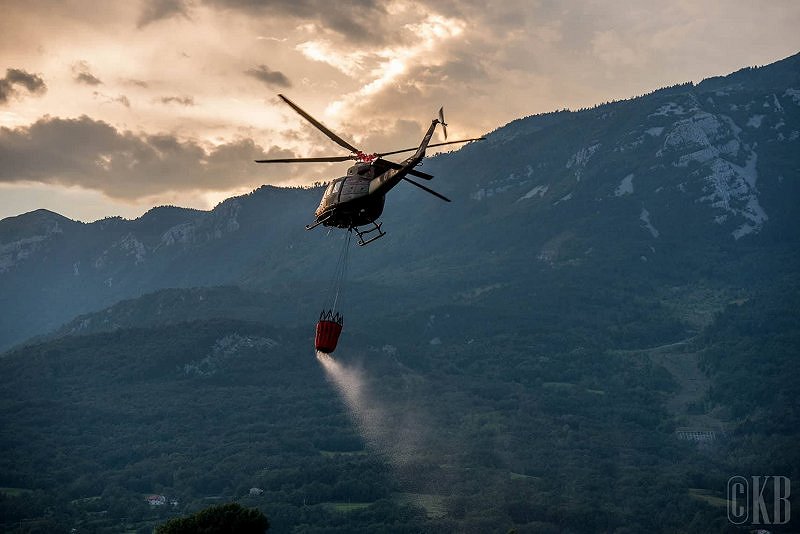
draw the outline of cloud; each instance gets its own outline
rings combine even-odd
[[[272,71],[267,66],[262,64],[256,68],[252,68],[245,71],[246,74],[259,80],[271,86],[285,87],[286,88],[291,87],[291,82],[286,75],[279,71]]]
[[[122,82],[128,85],[133,86],[145,89],[148,88],[149,84],[145,81],[136,79],[127,79]]]
[[[5,77],[0,80],[0,104],[6,103],[11,97],[19,94],[17,87],[23,87],[29,93],[33,95],[40,95],[46,92],[47,88],[45,83],[41,77],[37,75],[29,73],[21,69],[7,68]]]
[[[358,135],[358,146],[368,152],[378,152],[403,149],[416,147],[422,139],[424,132],[423,125],[411,120],[400,119],[393,121],[374,121],[365,124],[351,123],[344,126],[346,130]],[[389,159],[401,160],[410,155],[410,153],[391,156]]]
[[[12,0],[13,6],[0,20],[0,53],[7,66],[22,65],[33,72],[44,72],[48,83],[46,98],[30,98],[25,84],[9,83],[1,69],[0,101],[24,96],[26,105],[0,115],[0,123],[15,130],[3,131],[2,179],[30,179],[82,183],[95,179],[95,188],[130,196],[139,188],[157,189],[126,170],[121,162],[163,178],[163,189],[186,187],[171,164],[184,156],[188,171],[204,178],[213,147],[197,140],[224,139],[242,150],[247,147],[230,139],[257,139],[261,146],[283,145],[302,156],[336,153],[339,148],[277,100],[265,102],[265,93],[291,92],[290,97],[331,128],[367,151],[413,146],[444,104],[451,138],[473,137],[520,116],[568,107],[573,109],[645,92],[664,85],[729,72],[748,64],[762,64],[800,50],[799,11],[790,0],[775,0],[765,7],[746,0],[711,0],[702,4],[683,0],[661,4],[539,0],[352,0],[344,2],[313,0],[140,0],[134,3],[74,1],[65,2]],[[126,147],[113,151],[89,150],[84,159],[69,160],[65,170],[31,161],[17,163],[19,174],[5,169],[10,147],[31,147],[27,157],[49,161],[61,152],[41,138],[45,131],[71,145],[66,125],[42,116],[78,117],[86,112],[93,118],[91,132],[103,124],[132,124],[137,134],[118,126],[107,133]],[[257,166],[241,179],[274,183],[310,183],[317,175],[311,166]],[[179,149],[168,157],[143,132],[173,132]],[[78,61],[65,84],[56,84],[50,70],[64,61]],[[134,192],[126,192],[118,176],[128,176]],[[117,162],[118,174],[104,173],[102,166]],[[122,94],[127,95],[135,113],[127,109]],[[771,32],[757,32],[767,24]]]
[[[311,60],[327,64],[352,78],[356,76],[365,69],[365,63],[369,60],[375,61],[375,53],[358,50],[348,52],[338,48],[326,39],[317,39],[303,42],[295,46],[295,49]]]
[[[194,98],[191,96],[165,96],[167,97],[162,97],[158,100],[164,104],[176,104],[189,107],[190,106],[194,106],[195,104]]]
[[[631,46],[627,45],[616,31],[612,30],[596,32],[592,40],[592,47],[594,55],[602,61],[613,66],[631,66],[640,62],[640,57],[638,52]]]
[[[252,160],[268,157],[294,157],[294,152],[276,147],[265,150],[251,139],[242,138],[216,146],[205,146],[194,140],[183,140],[171,134],[150,135],[119,130],[107,123],[83,116],[73,119],[44,117],[30,126],[12,129],[0,127],[0,159],[4,162],[0,169],[0,183],[33,182],[81,187],[99,191],[113,198],[135,200],[171,191],[222,191],[238,187],[258,185],[262,183],[287,183],[299,169],[288,166],[272,166],[268,169],[256,164]]]
[[[100,99],[103,103],[107,104],[112,103],[117,103],[121,104],[127,108],[131,107],[130,101],[127,96],[121,94],[115,97],[108,95],[98,91],[94,91],[93,95],[96,99]]]
[[[81,72],[76,75],[75,78],[76,81],[89,85],[98,85],[103,84],[101,80],[89,73]]]
[[[140,29],[154,22],[176,16],[182,16],[189,19],[187,4],[182,0],[148,0],[145,4],[136,26]]]
[[[346,54],[320,41],[305,43],[298,49],[310,59],[327,63],[351,76],[360,70],[360,88],[342,96],[327,107],[326,112],[333,115],[352,114],[352,109],[387,92],[395,91],[399,86],[408,85],[408,89],[414,92],[426,90],[409,73],[427,69],[437,69],[446,62],[447,44],[458,40],[465,32],[468,23],[460,19],[444,17],[435,13],[417,13],[417,19],[401,26],[402,33],[407,43],[382,48],[369,52],[359,49]],[[453,63],[449,67],[453,74],[464,71],[464,67]],[[473,72],[481,72],[479,63]],[[351,65],[343,64],[344,59],[350,61]]]
[[[81,60],[72,65],[72,70],[75,81],[86,85],[95,86],[103,84],[101,80],[95,76],[90,71],[90,67],[86,61]]]
[[[375,44],[384,43],[392,37],[389,13],[381,0],[353,0],[346,2],[330,2],[326,0],[271,0],[266,2],[262,0],[204,0],[206,5],[219,9],[239,11],[251,16],[268,16],[272,18],[279,16],[288,16],[313,26],[319,31],[330,31],[335,33],[349,41]]]

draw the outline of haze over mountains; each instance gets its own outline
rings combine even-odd
[[[312,358],[310,335],[341,244],[343,231],[305,230],[322,190],[264,187],[205,212],[174,207],[159,207],[132,221],[115,218],[85,224],[42,210],[0,221],[0,348],[28,345],[6,353],[1,361],[5,461],[0,485],[37,491],[83,472],[87,479],[64,490],[72,500],[104,496],[103,476],[115,478],[110,502],[153,491],[178,493],[189,503],[209,495],[238,496],[251,485],[271,485],[259,506],[285,530],[336,523],[345,532],[391,515],[397,528],[545,531],[650,531],[688,525],[722,532],[725,511],[689,491],[720,492],[727,477],[759,470],[798,476],[797,453],[785,446],[800,433],[797,377],[800,215],[800,54],[777,63],[576,112],[563,111],[519,119],[488,134],[486,140],[427,160],[422,170],[437,176],[430,185],[454,200],[450,205],[401,184],[389,194],[383,219],[387,237],[353,253],[344,311],[348,323],[339,350],[344,361],[362,360],[372,391],[381,391],[388,408],[418,414],[427,433],[408,472],[382,468],[349,424]],[[77,404],[89,409],[78,417],[95,433],[123,419],[132,426],[92,460],[75,436],[47,436],[48,410],[71,412]],[[54,468],[58,482],[28,467],[46,459],[46,450],[22,451],[21,443],[36,440],[76,453]],[[180,480],[165,473],[197,467],[173,456],[186,447],[229,470],[203,478],[197,472]],[[219,406],[203,408],[210,421],[225,427],[227,414],[236,413],[237,427],[226,427],[238,449],[234,454],[219,429],[189,413],[201,392]],[[710,451],[676,438],[680,427],[727,435]],[[334,487],[344,472],[377,477],[372,488]],[[141,391],[168,398],[169,413],[134,400]],[[364,509],[348,517],[325,502],[364,501]],[[161,418],[179,416],[197,426],[154,430]],[[669,495],[634,496],[633,486],[661,487]],[[264,475],[251,461],[254,455],[277,471]],[[88,511],[63,503],[55,508],[82,517]],[[248,412],[270,421],[252,432]],[[269,404],[277,399],[291,417],[274,413]],[[33,403],[34,393],[46,396],[47,410]],[[206,433],[215,446],[205,450],[199,442]],[[302,474],[310,457],[317,472]],[[302,442],[297,458],[285,456]],[[658,519],[650,511],[670,508]]]

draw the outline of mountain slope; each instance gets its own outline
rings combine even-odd
[[[438,177],[434,185],[457,201],[448,206],[415,190],[402,187],[390,194],[384,220],[391,237],[353,254],[364,284],[392,294],[418,276],[431,282],[423,290],[430,301],[450,302],[454,297],[449,281],[462,275],[475,289],[498,283],[483,266],[490,263],[498,278],[520,278],[519,266],[537,271],[563,267],[610,265],[645,274],[648,268],[682,276],[698,255],[723,263],[769,245],[791,249],[798,238],[798,155],[800,147],[800,58],[793,56],[776,64],[661,90],[641,97],[576,112],[561,112],[519,119],[487,135],[487,141],[430,159],[425,168]],[[223,203],[210,212],[158,207],[136,220],[108,219],[90,224],[75,223],[51,214],[46,228],[40,211],[0,221],[0,296],[3,308],[16,310],[0,320],[0,347],[51,329],[77,315],[159,288],[233,284],[309,298],[326,284],[328,260],[337,256],[339,233],[305,232],[302,227],[314,209],[321,191],[267,187]]]
[[[423,169],[437,176],[435,187],[455,200],[451,205],[402,186],[390,194],[383,220],[388,237],[355,251],[343,307],[347,323],[336,354],[340,375],[325,373],[312,354],[313,326],[343,240],[341,232],[303,231],[321,191],[265,187],[206,212],[161,207],[132,222],[114,218],[85,226],[45,211],[0,221],[2,324],[5,345],[52,331],[0,356],[0,514],[10,531],[22,522],[44,530],[145,531],[172,514],[193,511],[216,499],[235,500],[263,509],[278,532],[497,532],[730,532],[723,505],[728,478],[772,473],[798,480],[798,365],[800,282],[797,202],[800,179],[800,55],[781,62],[590,109],[521,118],[458,151],[429,159]],[[179,500],[174,509],[150,508],[143,497],[156,492]]]
[[[522,329],[502,316],[466,317],[467,307],[454,307],[415,319],[397,318],[376,331],[375,323],[348,325],[336,356],[347,378],[343,397],[313,357],[312,329],[275,328],[256,320],[263,297],[234,288],[165,290],[80,319],[58,337],[6,353],[0,360],[0,487],[10,491],[0,499],[0,515],[12,525],[35,518],[51,532],[72,528],[109,532],[147,529],[173,515],[195,511],[211,500],[235,500],[263,509],[278,532],[445,531],[595,532],[600,531],[667,532],[683,529],[726,532],[725,511],[696,496],[720,497],[731,474],[779,473],[797,478],[798,403],[796,353],[800,327],[796,313],[800,284],[795,279],[792,295],[781,297],[762,291],[748,300],[721,304],[722,314],[698,334],[674,343],[658,344],[644,332],[611,333],[630,312],[628,302],[595,295],[611,324],[603,324],[594,310],[552,309]],[[686,393],[701,380],[680,370],[691,360],[708,370],[708,389]],[[705,446],[679,439],[684,428],[716,433],[716,442]],[[153,509],[143,502],[148,494],[163,494],[179,503],[172,509]],[[647,322],[657,328],[670,328],[668,313]],[[620,351],[615,342],[635,340],[643,344]]]

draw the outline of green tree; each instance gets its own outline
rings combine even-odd
[[[235,502],[212,506],[187,517],[173,519],[155,529],[155,534],[232,534],[237,533],[246,534],[263,534],[269,527],[269,522],[266,516],[259,510],[245,508]]]

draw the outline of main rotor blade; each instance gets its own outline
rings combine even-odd
[[[303,110],[282,94],[277,95],[287,104],[299,114],[328,137],[341,146],[355,153],[359,152],[359,149],[350,144],[330,130]]]
[[[387,167],[395,169],[401,169],[404,167],[399,164],[392,161],[387,160],[380,158],[375,160],[374,164],[381,164]],[[430,174],[420,171],[413,169],[408,170],[408,174],[427,180],[431,180],[434,176]]]
[[[486,140],[482,137],[480,138],[476,138],[445,142],[439,143],[429,144],[428,148],[446,145],[475,141]],[[389,155],[401,153],[405,152],[416,151],[419,147],[410,148],[381,153],[377,154],[379,157]]]
[[[435,196],[447,202],[452,202],[448,198],[425,186],[406,177],[403,177],[403,181],[404,180],[414,185]]]
[[[412,169],[408,171],[408,174],[417,177],[427,180],[431,180],[435,177],[433,175],[420,171],[413,169]]]
[[[317,157],[301,158],[290,158],[270,159],[254,160],[258,163],[282,163],[305,162],[339,162],[356,159],[356,156],[350,155],[346,156]]]

